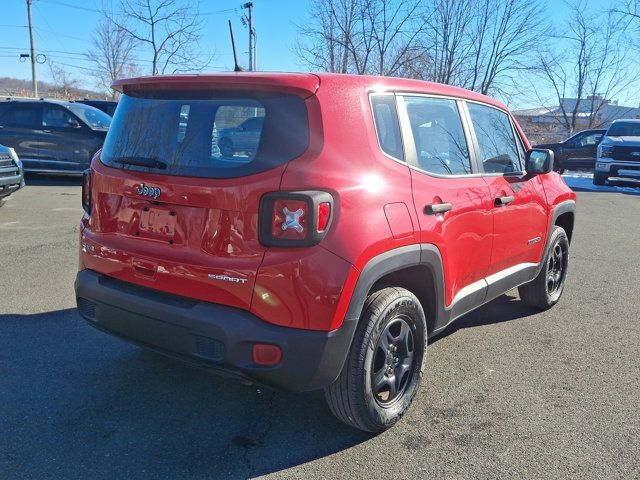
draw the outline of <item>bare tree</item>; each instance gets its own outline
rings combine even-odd
[[[311,20],[303,26],[298,26],[298,35],[301,41],[296,44],[293,49],[296,54],[301,60],[312,68],[335,73],[350,73],[352,62],[349,47],[352,43],[352,38],[355,34],[356,13],[360,8],[360,0],[313,0],[309,8]]]
[[[150,54],[151,74],[156,75],[170,72],[196,70],[204,68],[211,60],[201,61],[195,48],[201,39],[202,21],[198,10],[199,5],[197,0],[120,0],[120,7],[117,13],[110,15],[110,20],[127,35],[142,46],[147,48]]]
[[[532,60],[530,51],[539,45],[546,29],[541,7],[539,0],[434,0],[426,14],[427,29],[424,45],[431,58],[423,78],[442,83],[456,85],[486,94],[498,91],[502,93],[503,83],[512,79],[529,66]],[[536,18],[536,28],[532,28],[531,18]]]
[[[123,29],[119,27],[106,17],[96,28],[92,40],[92,47],[85,55],[87,59],[93,66],[93,75],[99,88],[116,100],[117,92],[111,89],[112,82],[120,78],[135,75],[136,69],[134,51],[138,41],[132,37]]]
[[[70,99],[75,96],[74,92],[79,88],[80,82],[77,78],[74,78],[70,72],[64,68],[64,66],[48,62],[49,64],[50,75],[52,80],[52,86],[49,90],[49,94],[55,97],[66,99]]]
[[[420,56],[419,39],[423,26],[419,12],[421,2],[414,0],[314,0],[310,7],[310,21],[303,27],[299,27],[300,42],[293,48],[301,60],[312,67],[331,72],[364,74],[395,75],[408,71],[409,64]]]
[[[501,83],[508,78],[512,78],[528,68],[533,59],[529,52],[536,50],[544,39],[549,27],[544,20],[544,12],[538,0],[477,0],[471,30],[472,42],[470,70],[470,77],[464,87],[486,94],[501,90]],[[535,18],[535,24],[531,23]]]
[[[558,49],[552,45],[540,54],[539,67],[534,70],[542,84],[534,83],[533,88],[541,102],[551,109],[558,105],[560,126],[570,134],[580,127],[597,127],[612,121],[605,113],[608,101],[621,94],[635,81],[624,43],[625,24],[610,11],[594,11],[588,8],[584,0],[579,0],[570,4],[571,16],[560,34],[555,35],[556,40],[562,41],[562,48]],[[545,100],[540,93],[540,86],[553,92],[550,99]]]
[[[468,30],[474,16],[473,5],[473,0],[435,0],[426,15],[427,28],[426,51],[430,52],[431,61],[429,62],[428,69],[421,77],[439,83],[461,85],[465,83],[467,65],[470,60],[472,45]]]

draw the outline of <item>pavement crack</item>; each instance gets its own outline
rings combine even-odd
[[[232,439],[233,444],[243,449],[242,459],[251,477],[257,475],[257,470],[252,461],[251,454],[256,449],[264,446],[265,440],[270,433],[273,427],[273,420],[276,391],[272,390],[267,390],[269,395],[267,407],[264,417],[265,419],[264,424],[259,433],[250,437],[241,435],[237,436]],[[260,394],[260,389],[257,393]]]

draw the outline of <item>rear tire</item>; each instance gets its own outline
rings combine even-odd
[[[325,396],[330,409],[336,417],[345,423],[360,430],[377,433],[388,429],[394,425],[408,409],[420,385],[426,352],[427,340],[427,330],[424,312],[417,298],[407,289],[392,287],[379,290],[370,295],[365,303],[354,339],[341,374],[332,384],[325,388]]]
[[[596,173],[594,173],[593,180],[593,184],[597,186],[603,186],[606,184],[608,177],[603,175],[600,175]]]
[[[536,278],[531,282],[519,287],[519,294],[522,301],[526,304],[540,310],[547,310],[556,304],[563,293],[568,265],[568,259],[569,245],[568,238],[564,229],[558,226],[554,226],[551,235],[548,248],[543,261],[543,266]]]

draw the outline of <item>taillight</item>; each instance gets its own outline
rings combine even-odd
[[[328,224],[331,214],[331,202],[323,202],[318,205],[317,216],[317,221],[316,228],[318,232],[324,232]]]
[[[90,215],[91,211],[91,169],[87,169],[83,172],[82,193],[81,197],[82,199],[82,206],[87,215]]]
[[[274,192],[264,195],[261,200],[259,220],[259,227],[260,241],[263,245],[284,247],[309,246],[319,243],[329,229],[333,212],[333,197],[328,192],[310,191],[303,191],[299,192]]]

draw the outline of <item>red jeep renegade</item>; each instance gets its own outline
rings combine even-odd
[[[117,81],[113,86],[123,94],[101,153],[97,153],[84,177],[79,268],[75,288],[79,312],[92,326],[125,339],[247,381],[298,391],[324,388],[328,403],[335,416],[357,428],[377,433],[392,426],[408,408],[420,384],[428,339],[459,317],[518,286],[522,301],[542,310],[555,305],[563,291],[574,219],[575,195],[552,170],[553,152],[533,149],[503,104],[482,95],[453,87],[405,79],[325,74],[232,73],[228,74],[158,76]]]

